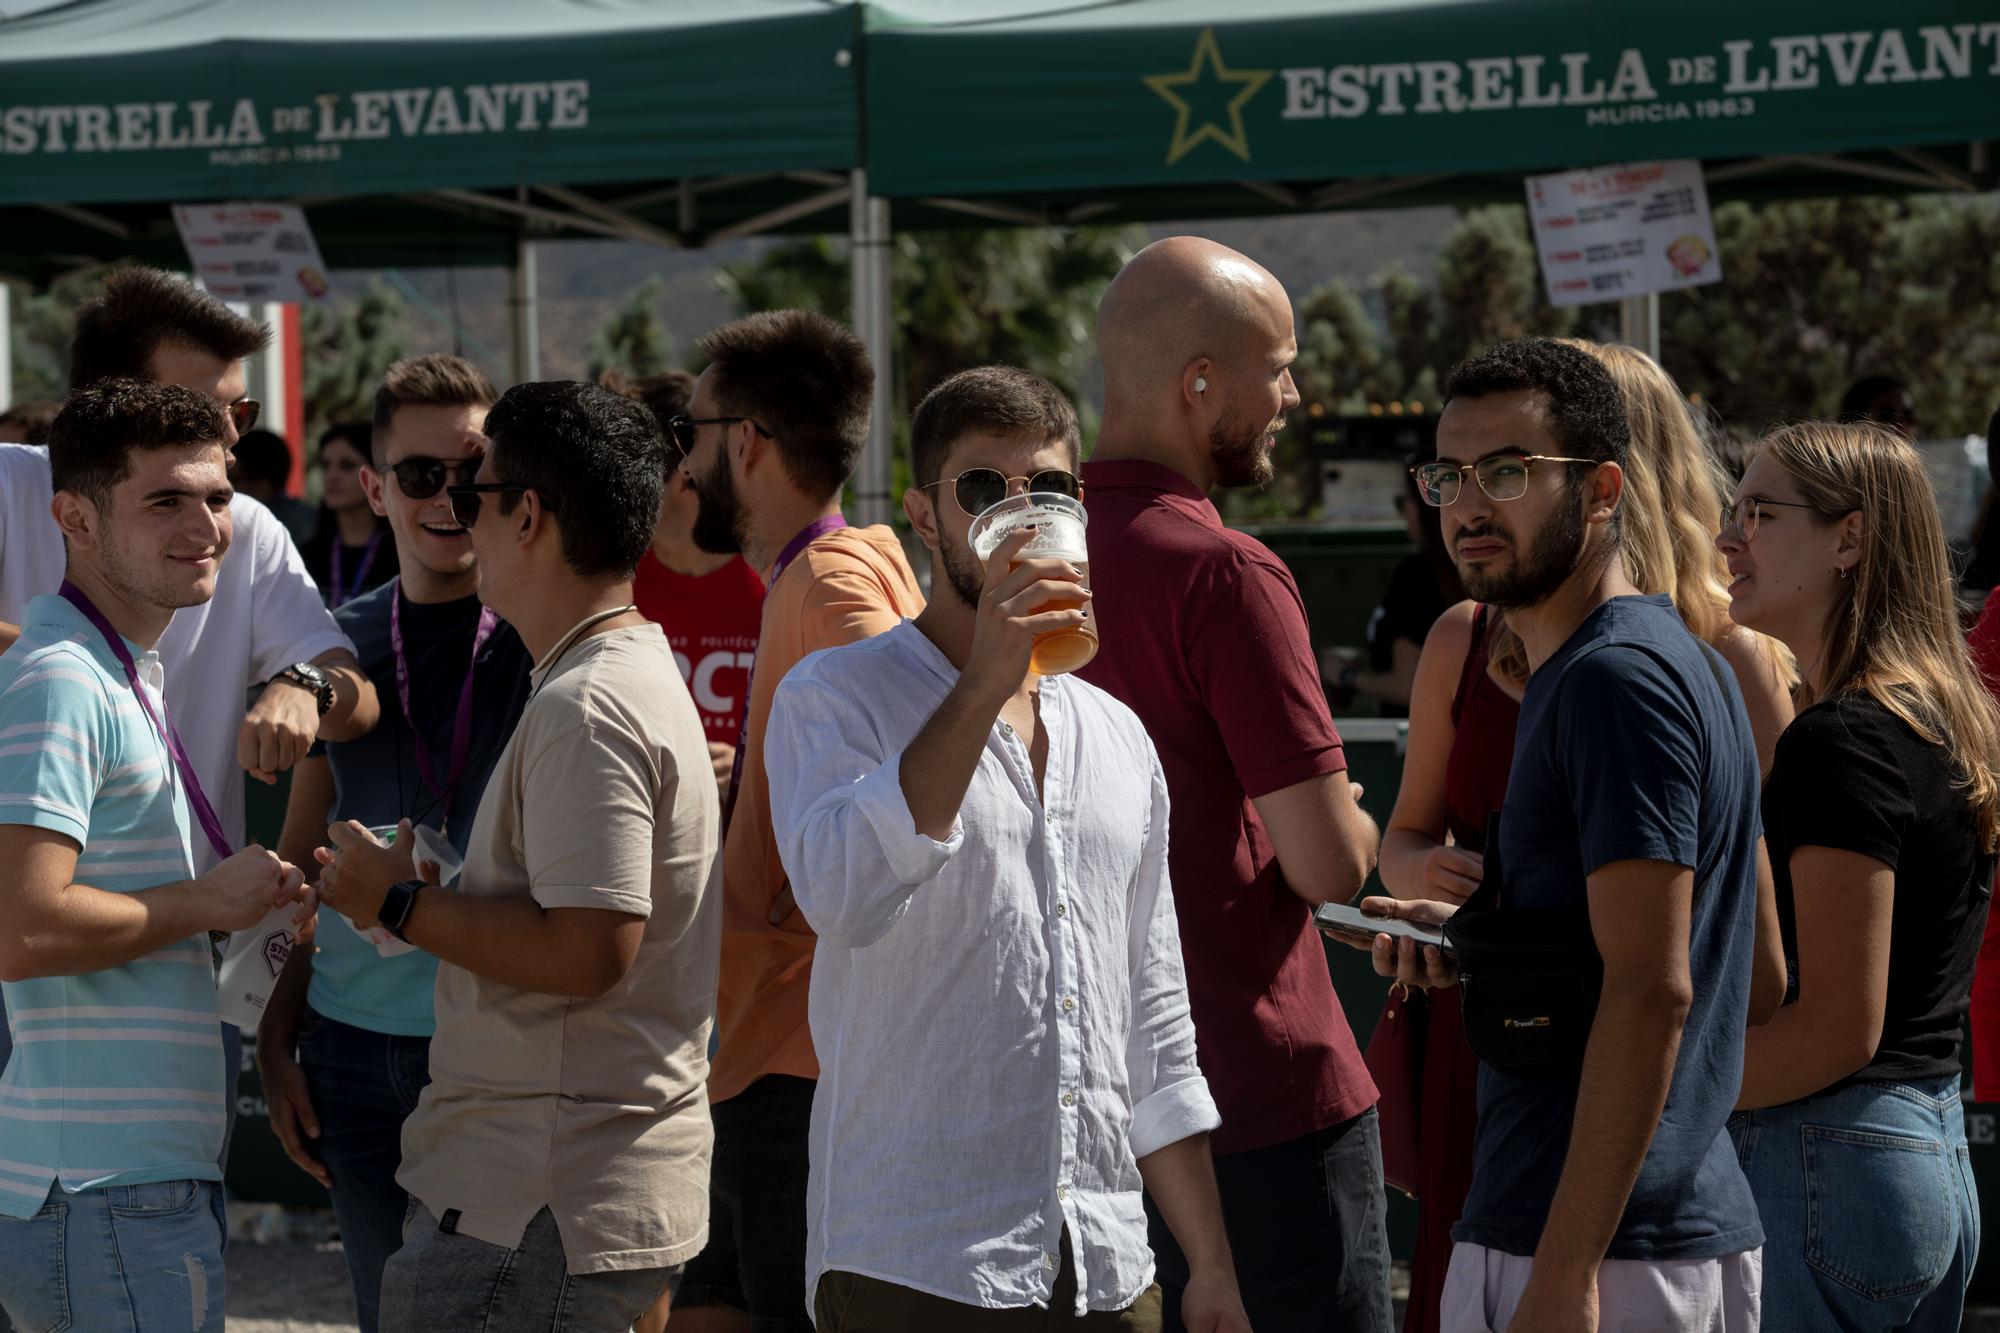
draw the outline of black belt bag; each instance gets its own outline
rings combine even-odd
[[[1586,907],[1551,909],[1502,908],[1499,904],[1504,873],[1499,860],[1499,815],[1489,820],[1481,886],[1441,928],[1456,957],[1465,1034],[1476,1056],[1499,1072],[1526,1077],[1573,1075],[1580,1071],[1602,986],[1602,960],[1595,944]]]

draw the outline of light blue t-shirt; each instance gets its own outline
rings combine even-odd
[[[32,1218],[58,1180],[66,1191],[181,1179],[218,1180],[226,1113],[225,1074],[209,942],[198,933],[124,965],[77,976],[44,977],[1,985],[15,1043],[0,1079],[0,1215]],[[0,658],[0,822],[55,831],[80,845],[74,881],[108,892],[128,893],[193,878],[189,811],[169,753],[100,632],[67,600],[46,594],[29,602],[20,640]],[[157,712],[164,709],[159,658],[127,641]]]
[[[401,592],[398,579],[344,604],[334,615],[381,700],[382,721],[361,739],[324,745],[335,782],[334,820],[354,819],[368,826],[394,825],[405,816],[434,830],[444,822],[448,841],[462,858],[485,785],[524,708],[532,662],[513,629],[501,622],[481,646],[474,676],[472,724],[465,768],[459,775],[445,820],[445,802],[425,783],[415,755],[420,732],[432,760],[433,777],[448,783],[458,699],[467,674],[482,608],[476,596],[429,604],[402,601],[401,620],[409,668],[412,721],[401,708],[390,629],[390,607]],[[433,1006],[437,959],[421,950],[385,958],[337,912],[327,907],[321,913],[308,1002],[316,1012],[343,1024],[395,1036],[429,1037],[435,1029]]]

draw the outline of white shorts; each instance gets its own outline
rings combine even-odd
[[[1605,1260],[1599,1269],[1599,1333],[1758,1333],[1761,1315],[1762,1248],[1720,1258],[1673,1261]],[[1441,1333],[1506,1333],[1532,1272],[1533,1259],[1460,1242],[1454,1246],[1441,1303]]]

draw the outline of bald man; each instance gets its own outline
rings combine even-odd
[[[1288,370],[1297,353],[1290,298],[1269,272],[1237,252],[1195,237],[1157,241],[1133,259],[1105,292],[1097,327],[1108,398],[1093,461],[1085,467],[1091,581],[1102,648],[1082,675],[1129,705],[1147,725],[1166,774],[1171,802],[1169,856],[1200,1061],[1223,1119],[1211,1141],[1245,1308],[1258,1330],[1325,1328],[1387,1333],[1392,1321],[1376,1094],[1341,1010],[1310,913],[1318,903],[1353,899],[1373,866],[1380,835],[1353,798],[1340,739],[1330,718],[1295,580],[1264,545],[1223,525],[1208,492],[1269,482],[1274,436],[1299,400]],[[1149,1200],[1150,1232],[1173,1331],[1189,1265]]]

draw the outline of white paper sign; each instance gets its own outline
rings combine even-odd
[[[314,303],[326,300],[331,287],[326,268],[303,210],[293,205],[254,203],[175,205],[173,213],[198,281],[213,295],[224,300]]]
[[[1530,177],[1526,183],[1530,216],[1549,299],[1557,307],[1607,302],[1717,282],[1722,274],[1700,161],[1688,159],[1608,166],[1597,170]]]

